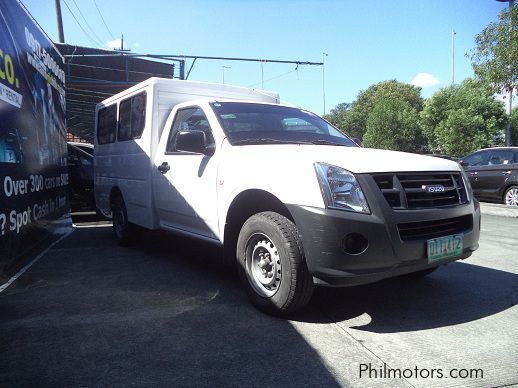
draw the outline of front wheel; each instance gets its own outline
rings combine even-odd
[[[510,186],[506,191],[504,195],[504,203],[509,206],[518,206],[518,186]]]
[[[274,315],[285,315],[293,312],[301,308],[308,303],[312,295],[314,286],[311,275],[308,270],[302,245],[296,225],[284,216],[273,212],[264,212],[253,215],[245,222],[239,234],[237,245],[237,257],[239,264],[240,277],[253,304],[261,310]]]

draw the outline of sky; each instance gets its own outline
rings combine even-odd
[[[280,94],[281,102],[303,107],[319,114],[327,113],[339,103],[352,102],[360,92],[375,83],[392,79],[422,86],[422,96],[428,99],[435,91],[452,83],[452,33],[454,29],[455,83],[473,75],[470,59],[465,56],[475,45],[474,37],[493,21],[507,4],[493,0],[388,0],[366,1],[332,0],[138,0],[61,0],[65,43],[102,48],[120,47],[120,38],[124,34],[124,47],[135,53],[189,55],[325,62],[325,66],[298,66],[291,64],[256,63],[214,60],[197,60],[189,76],[191,80],[214,82],[230,84],[276,91]],[[21,0],[29,11],[51,39],[58,42],[55,0]],[[188,59],[187,68],[193,63]]]

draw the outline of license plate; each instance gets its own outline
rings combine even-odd
[[[439,238],[431,239],[427,241],[427,249],[428,263],[436,262],[446,258],[452,258],[450,257],[460,256],[463,252],[463,235],[452,235]]]

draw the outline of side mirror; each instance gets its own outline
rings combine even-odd
[[[462,166],[464,167],[468,167],[469,165],[465,162],[462,160],[461,159],[458,163]]]
[[[176,139],[176,151],[184,151],[204,154],[205,155],[210,156],[214,154],[215,148],[213,144],[207,144],[207,141],[205,132],[198,130],[191,131],[182,131],[177,134]]]

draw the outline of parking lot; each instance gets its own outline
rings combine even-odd
[[[273,318],[258,311],[249,304],[236,276],[218,265],[216,249],[183,238],[162,234],[146,234],[131,248],[117,247],[108,222],[96,223],[87,218],[76,219],[77,229],[47,253],[0,295],[0,386],[222,386],[279,386],[283,385],[441,387],[457,386],[496,387],[518,384],[518,219],[483,214],[480,249],[468,260],[451,264],[420,280],[393,279],[376,284],[346,289],[318,289],[307,309],[288,319]]]

